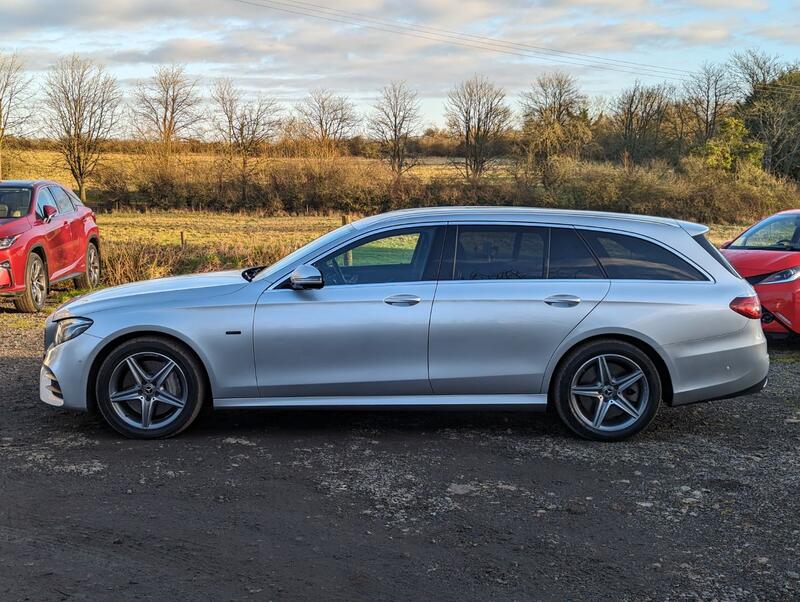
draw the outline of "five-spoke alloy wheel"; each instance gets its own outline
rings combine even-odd
[[[102,363],[98,375],[96,395],[101,413],[111,426],[124,435],[135,438],[162,438],[177,434],[189,426],[199,413],[205,393],[205,380],[202,368],[193,354],[181,345],[168,339],[156,337],[142,337],[127,341],[112,351]]]
[[[554,388],[555,404],[561,418],[569,428],[583,437],[600,440],[621,440],[642,431],[653,419],[657,411],[661,396],[661,385],[658,371],[651,358],[641,349],[627,342],[615,340],[602,340],[592,342],[576,349],[565,358],[556,374]]]

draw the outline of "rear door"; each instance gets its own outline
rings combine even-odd
[[[609,282],[592,254],[573,228],[526,225],[486,224],[459,224],[449,226],[442,266],[431,318],[429,360],[431,385],[436,394],[535,394],[541,392],[543,375],[555,349],[574,327],[591,312],[608,292]]]
[[[70,231],[70,241],[69,246],[65,251],[65,264],[70,272],[76,271],[84,259],[85,253],[85,244],[82,244],[84,238],[83,227],[83,223],[80,218],[81,217],[68,194],[59,186],[51,186],[49,189],[58,206],[60,216],[62,216]]]

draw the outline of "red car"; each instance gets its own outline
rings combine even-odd
[[[724,255],[742,276],[753,285],[759,296],[762,307],[762,324],[765,332],[785,334],[800,334],[800,210],[789,210],[774,215],[754,225],[734,239],[722,245]]]
[[[18,310],[26,312],[40,311],[44,307],[50,284],[72,278],[78,288],[93,288],[99,283],[100,273],[99,232],[93,211],[88,208],[69,190],[54,182],[46,181],[0,181],[0,296],[12,297]]]

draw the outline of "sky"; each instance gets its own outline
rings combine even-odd
[[[560,69],[576,76],[589,97],[611,97],[638,79],[649,84],[666,80],[679,86],[684,77],[705,62],[724,62],[732,51],[756,47],[782,56],[788,61],[800,61],[800,0],[342,0],[327,3],[317,0],[0,0],[0,51],[18,53],[38,79],[60,55],[76,52],[98,61],[119,78],[124,90],[151,74],[157,64],[182,63],[204,86],[225,75],[251,94],[270,94],[290,106],[313,88],[326,87],[348,96],[365,112],[381,87],[392,80],[404,80],[420,94],[426,124],[441,125],[446,91],[473,74],[483,74],[505,88],[512,102],[541,73]],[[603,62],[582,56],[543,53],[538,47],[604,58]],[[507,52],[490,52],[486,38],[501,40]],[[395,33],[398,23],[413,28],[414,35]]]

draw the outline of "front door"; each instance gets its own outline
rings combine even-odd
[[[42,231],[45,243],[49,275],[51,281],[65,274],[69,265],[72,242],[72,234],[68,218],[60,213],[58,206],[48,187],[41,187],[37,193],[36,209],[37,219],[41,222],[36,228]],[[44,206],[52,206],[57,212],[48,223],[44,223]]]
[[[398,228],[365,237],[340,248],[313,262],[324,276],[323,289],[295,291],[286,283],[264,293],[257,304],[255,316],[255,357],[259,390],[262,397],[314,397],[424,395],[431,393],[428,375],[428,330],[441,252],[444,227]]]
[[[435,298],[430,327],[430,379],[435,394],[541,394],[543,375],[556,348],[579,323],[592,311],[608,292],[609,283],[590,251],[572,228],[495,225],[451,225],[445,252],[447,256],[441,267],[441,279]]]

